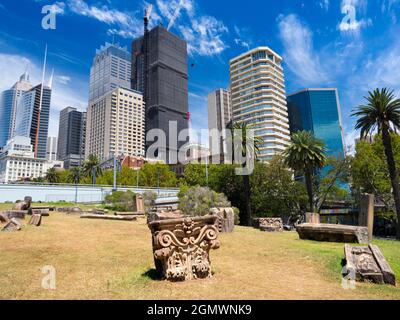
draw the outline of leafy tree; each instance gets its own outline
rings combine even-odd
[[[83,176],[82,169],[79,167],[73,167],[75,168],[71,168],[68,173],[67,180],[68,183],[78,184],[80,183]]]
[[[113,193],[106,196],[105,201],[107,204],[111,204],[112,205],[112,209],[115,210],[125,212],[137,211],[136,202],[136,194],[130,191],[123,192],[121,191],[114,191]]]
[[[292,141],[284,153],[286,164],[295,171],[302,171],[304,174],[308,196],[310,212],[315,212],[314,197],[314,192],[313,188],[314,182],[314,178],[316,170],[323,168],[326,162],[324,142],[316,138],[312,132],[301,131],[292,135]]]
[[[170,170],[169,166],[165,164],[160,163],[154,164],[147,163],[142,168],[139,173],[140,178],[140,183],[142,186],[153,187],[158,187],[158,177],[160,182],[160,187],[171,188],[178,186],[178,181],[174,172]]]
[[[233,149],[235,154],[241,153],[243,157],[248,159],[250,161],[256,161],[257,156],[260,150],[259,149],[263,142],[263,140],[259,137],[255,137],[252,139],[248,136],[249,132],[255,129],[250,124],[244,123],[238,123],[233,126],[233,132],[232,136],[234,141],[239,138],[242,143],[239,145],[234,144],[234,148]],[[244,225],[251,226],[252,224],[251,197],[252,193],[250,181],[250,174],[245,173],[242,177],[243,181],[243,191],[245,198],[245,210],[240,212],[243,214],[240,218],[240,220]],[[244,170],[246,167],[246,162],[242,166]]]
[[[192,186],[206,186],[207,183],[206,178],[206,169],[205,165],[192,163],[190,163],[185,167],[184,171],[184,175],[183,182],[185,185]]]
[[[369,92],[368,98],[366,96],[367,104],[365,105],[360,105],[353,114],[358,120],[356,125],[356,129],[360,129],[362,138],[366,137],[371,134],[377,129],[379,134],[381,134],[382,140],[384,147],[387,164],[392,187],[392,191],[398,219],[397,237],[400,241],[400,189],[398,171],[395,161],[392,143],[391,132],[397,132],[400,128],[400,99],[396,99],[394,93],[385,88]]]
[[[49,168],[47,172],[46,173],[45,180],[50,183],[58,183],[59,181],[59,176],[57,171],[56,168],[52,167],[54,168]]]
[[[89,177],[92,179],[93,179],[93,172],[95,172],[96,176],[96,177],[102,175],[102,169],[100,166],[100,162],[99,158],[95,155],[89,155],[88,159],[84,162],[83,167],[83,172],[84,176]]]

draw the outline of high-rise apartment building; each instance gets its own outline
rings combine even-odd
[[[226,133],[227,125],[231,122],[232,118],[231,96],[229,90],[222,89],[218,89],[208,95],[208,126],[210,131],[214,130],[218,133],[219,137],[218,141],[214,138],[210,136],[210,150],[212,155],[217,155],[215,154],[223,155],[227,154],[228,150]]]
[[[90,72],[89,97],[89,103],[94,101],[113,90],[119,87],[130,89],[131,87],[131,55],[127,49],[115,44],[106,43],[106,44],[96,51],[96,55],[93,62]]]
[[[145,107],[142,94],[136,91],[122,88],[118,88],[96,100],[89,105],[87,114],[86,135],[85,154],[86,158],[90,155],[95,155],[102,159],[106,159],[113,155],[119,156],[123,155],[128,156],[144,156],[144,150],[145,138],[144,134],[145,118]]]
[[[17,106],[16,117],[16,124],[13,136],[21,136],[30,138],[35,156],[35,158],[46,159],[46,151],[48,132],[51,98],[51,93],[52,91],[50,86],[43,86],[43,91],[41,83],[30,90],[22,93]],[[42,99],[41,96],[42,90],[43,92]]]
[[[285,150],[290,140],[290,136],[288,114],[286,98],[284,74],[282,66],[282,58],[276,53],[268,47],[258,47],[230,60],[230,75],[233,117],[233,123],[246,123],[251,125],[255,130],[255,135],[261,137],[263,141],[258,156],[261,161],[267,161],[271,160],[273,156],[280,153]]]
[[[60,160],[64,161],[64,166],[68,169],[71,167],[77,167],[81,165],[84,159],[84,145],[86,122],[86,113],[78,111],[76,108],[71,107],[67,107],[60,112],[59,125],[59,135],[57,153]]]
[[[46,159],[49,161],[57,161],[58,157],[57,156],[57,148],[58,138],[56,137],[48,137],[47,142]]]
[[[178,134],[183,130],[188,128],[189,113],[188,110],[188,68],[187,43],[161,26],[158,26],[147,33],[145,37],[141,37],[132,43],[132,89],[143,92],[146,105],[146,132],[155,129],[161,129],[166,135],[167,144],[165,150],[158,150],[166,155],[166,163],[172,163],[177,157],[177,152],[180,147],[184,145],[188,141],[181,141],[176,144],[170,144],[171,141],[177,140],[170,131],[170,125],[176,124]],[[154,142],[149,141],[145,143],[147,148]],[[172,160],[167,156],[172,153]]]
[[[3,91],[0,95],[0,147],[5,146],[8,140],[11,139],[14,134],[15,127],[16,123],[16,114],[17,106],[19,99],[23,93],[33,88],[29,81],[29,75],[26,73],[24,73],[11,89]]]
[[[313,132],[317,138],[323,140],[326,145],[327,151],[330,156],[340,157],[344,157],[345,153],[345,141],[342,123],[341,110],[338,90],[334,88],[314,88],[303,90],[299,92],[292,94],[287,97],[289,111],[290,129],[292,133],[303,130]]]

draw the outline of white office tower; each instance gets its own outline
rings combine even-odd
[[[227,144],[226,129],[232,118],[231,95],[229,90],[222,89],[218,89],[208,95],[208,125],[210,133],[210,140],[209,144],[211,155],[219,155],[223,157],[228,152],[227,148]],[[212,130],[214,133],[218,132],[218,140],[216,135],[211,135]]]
[[[20,78],[14,85],[11,89],[3,91],[0,95],[0,147],[5,146],[8,140],[13,137],[15,129],[16,123],[16,119],[17,107],[19,99],[23,93],[28,91],[32,89],[32,85],[29,81],[29,75],[25,72]]]
[[[96,55],[93,62],[90,72],[89,95],[89,104],[94,101],[113,90],[119,87],[130,89],[131,87],[131,56],[128,50],[117,45],[107,43],[96,51]]]
[[[233,123],[247,123],[256,129],[255,135],[261,137],[264,142],[260,147],[259,158],[262,162],[271,160],[273,156],[284,151],[290,140],[290,136],[284,77],[282,65],[282,58],[268,47],[258,47],[235,58],[230,61],[230,76],[233,114]]]
[[[145,156],[145,107],[142,94],[136,91],[120,88],[118,88],[96,100],[89,105],[87,114],[86,133],[85,155],[86,159],[89,155],[96,155],[103,161],[114,155],[119,156],[123,155],[128,156]]]
[[[56,137],[48,137],[47,139],[46,158],[49,161],[55,161],[57,160],[57,156],[58,138]]]

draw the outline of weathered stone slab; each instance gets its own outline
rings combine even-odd
[[[172,220],[175,219],[181,219],[185,217],[182,213],[181,211],[177,210],[178,211],[160,212],[153,212],[149,213],[148,218],[148,224],[154,221]]]
[[[253,226],[258,229],[262,231],[271,232],[283,232],[284,228],[283,225],[283,220],[280,218],[255,218],[257,219],[253,219]]]
[[[235,225],[234,222],[234,212],[233,208],[213,208],[210,210],[210,214],[216,216],[217,218],[216,222],[216,226],[218,229],[220,233],[232,233],[234,230]]]
[[[365,244],[369,243],[368,234],[368,229],[365,227],[357,227],[344,225],[322,224],[306,224],[297,225],[296,229],[301,239],[306,240],[311,240],[328,242],[357,243]]]
[[[31,208],[29,211],[29,215],[34,215],[49,216],[49,209],[41,209]]]
[[[144,213],[136,212],[115,212],[114,215],[117,216],[127,216],[141,218],[145,218],[145,214]]]
[[[87,214],[102,215],[106,215],[108,212],[108,210],[100,209],[93,209],[89,211],[88,210]]]
[[[368,281],[380,284],[385,284],[396,285],[396,281],[394,273],[385,259],[377,246],[372,245],[361,247],[353,247],[347,244],[346,244],[344,249],[345,253],[346,266],[344,270],[344,276],[350,277],[351,279],[359,281]]]
[[[6,223],[8,222],[8,218],[6,214],[4,213],[0,213],[0,222],[2,223]]]
[[[368,194],[363,194],[361,195],[360,204],[360,210],[359,214],[358,221],[359,226],[367,227],[368,229],[369,240],[371,241],[373,237],[374,217],[374,195]]]
[[[32,207],[32,209],[42,210],[55,211],[56,211],[56,207],[52,206],[34,206],[36,207]]]
[[[12,209],[13,210],[29,210],[31,206],[32,202],[32,197],[26,196],[23,201],[20,201],[16,203]]]
[[[92,219],[105,220],[124,221],[137,221],[137,219],[136,217],[124,216],[119,216],[105,215],[87,214],[82,214],[81,217],[83,219]]]
[[[137,212],[142,213],[144,214],[145,212],[145,206],[144,199],[142,195],[136,195],[136,208]]]
[[[149,226],[152,233],[153,251],[156,269],[158,273],[161,277],[170,281],[183,281],[187,280],[208,278],[212,276],[211,269],[211,263],[209,253],[211,249],[217,249],[221,246],[218,240],[218,230],[215,225],[217,217],[209,215],[204,217],[160,220],[151,222]]]
[[[320,218],[320,214],[316,213],[306,213],[306,223],[316,224],[320,224],[321,222]]]
[[[82,214],[83,210],[81,208],[77,207],[61,207],[57,209],[58,212],[62,212],[68,214],[80,214],[78,215]]]
[[[28,224],[31,225],[33,225],[39,227],[41,225],[42,221],[42,215],[40,214],[33,214],[30,219]]]
[[[8,221],[4,227],[3,226],[2,231],[18,231],[22,229],[22,225],[17,219],[13,218],[12,219]]]
[[[26,215],[28,211],[22,210],[11,210],[9,211],[5,211],[4,214],[7,218],[8,220],[14,218],[20,219],[23,220],[25,219],[25,215]]]

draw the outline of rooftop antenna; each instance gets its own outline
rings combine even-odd
[[[41,86],[40,95],[39,110],[38,115],[38,119],[36,132],[35,147],[35,158],[37,158],[38,154],[38,143],[40,124],[40,120],[42,107],[43,97],[44,80],[45,76],[47,59],[47,54],[48,48],[46,43],[45,51],[43,67],[42,74]]]

